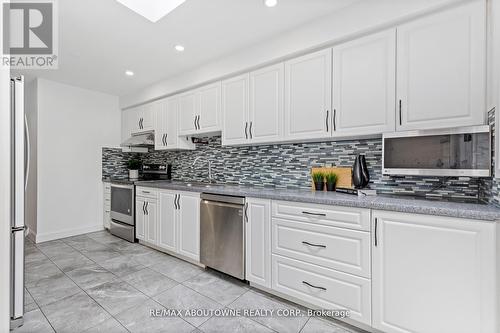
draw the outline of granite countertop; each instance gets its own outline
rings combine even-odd
[[[208,188],[202,185],[187,186],[186,182],[168,181],[135,181],[136,186],[183,191],[198,192],[278,200],[341,206],[393,211],[400,212],[432,215],[490,221],[500,221],[500,208],[488,204],[438,201],[439,200],[431,200],[379,195],[359,197],[352,195],[333,192],[318,192],[302,189],[279,189],[232,185],[213,185]]]

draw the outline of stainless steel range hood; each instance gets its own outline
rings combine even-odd
[[[141,147],[146,148],[153,147],[155,143],[154,131],[149,131],[151,132],[144,132],[136,134],[132,134],[132,136],[120,145],[122,147],[128,148],[133,147]]]

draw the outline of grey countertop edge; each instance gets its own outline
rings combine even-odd
[[[169,182],[140,181],[134,183],[137,186],[191,192],[200,192],[228,195],[297,202],[340,206],[409,213],[441,216],[493,222],[500,222],[500,208],[492,205],[484,204],[464,203],[444,202],[431,200],[387,197],[381,196],[373,196],[359,197],[346,194],[326,192],[317,192],[305,190],[265,188],[233,185],[228,185],[216,186],[209,188],[197,186],[188,186],[184,183],[175,181]]]

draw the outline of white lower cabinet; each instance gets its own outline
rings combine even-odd
[[[158,229],[157,225],[158,221],[158,200],[157,198],[158,192],[156,191],[144,188],[138,188],[136,191],[136,205],[135,209],[136,221],[136,238],[153,245],[158,245]]]
[[[372,221],[373,225],[372,287],[373,291],[373,327],[387,333],[440,333],[444,332],[465,333],[489,333],[498,332],[496,297],[496,224],[462,219],[388,212],[373,211]]]
[[[246,258],[246,280],[255,284],[263,286],[267,288],[271,288],[271,200],[262,199],[246,198],[245,212]]]
[[[111,220],[110,213],[111,190],[111,186],[110,183],[105,182],[104,184],[103,182],[103,224],[104,228],[109,229]]]
[[[164,190],[159,191],[159,199],[157,227],[157,243],[158,247],[191,259],[198,262],[200,254],[200,230],[199,225],[200,217],[199,213],[200,197],[199,193],[192,193]]]
[[[177,202],[178,210],[178,218],[179,242],[178,253],[196,261],[200,261],[200,195],[196,193],[184,193],[180,194]]]
[[[277,291],[314,305],[318,307],[330,310],[340,310],[344,309],[349,310],[351,319],[367,325],[371,325],[371,281],[372,280],[328,269],[302,261],[292,259],[272,254],[272,265],[273,269],[272,276],[272,288]]]
[[[167,250],[175,252],[177,251],[177,213],[176,206],[177,194],[171,192],[161,191],[159,194],[159,214],[158,227],[159,239],[158,246]]]
[[[315,307],[331,310],[349,310],[350,319],[366,325],[371,325],[370,217],[370,210],[366,209],[281,201],[272,201],[272,248],[272,289],[280,293],[302,301]]]

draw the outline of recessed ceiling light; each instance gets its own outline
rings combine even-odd
[[[125,71],[125,74],[128,76],[134,76],[134,72],[130,70],[126,70],[128,71]]]
[[[266,0],[264,1],[266,6],[269,7],[275,7],[277,4],[277,0]]]
[[[176,45],[175,48],[175,50],[179,52],[183,52],[185,50],[184,46],[180,45]]]
[[[140,15],[144,17],[152,22],[156,22],[165,16],[186,1],[184,0],[115,0]]]

